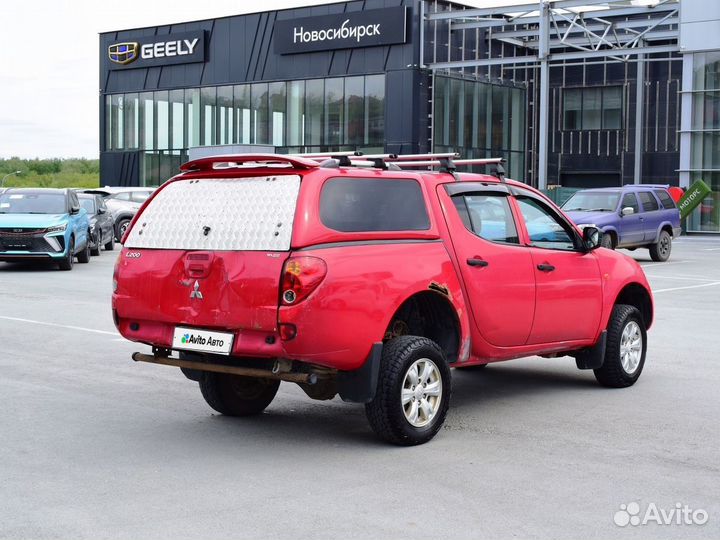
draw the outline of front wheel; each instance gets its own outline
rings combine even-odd
[[[650,245],[649,252],[652,260],[656,262],[664,262],[668,260],[670,256],[672,247],[672,239],[670,235],[667,231],[663,230],[661,232],[657,243]]]
[[[74,261],[74,238],[70,238],[70,243],[67,254],[63,259],[58,262],[58,266],[60,270],[65,271],[69,271],[73,269]]]
[[[280,380],[265,379],[211,372],[202,372],[198,381],[202,395],[208,405],[221,414],[231,416],[250,416],[260,414],[274,399],[280,384]]]
[[[632,386],[638,379],[643,369],[646,355],[646,331],[644,321],[638,309],[633,306],[619,304],[614,307],[607,329],[607,341],[604,361],[602,367],[594,370],[595,377],[602,386],[621,388]]]
[[[91,254],[90,243],[90,238],[89,235],[86,241],[85,246],[82,251],[77,254],[77,259],[79,263],[89,263]]]
[[[603,247],[609,249],[614,249],[615,244],[613,240],[613,237],[611,233],[603,233],[601,240],[601,247]]]
[[[378,436],[391,443],[406,446],[421,444],[430,440],[437,434],[443,423],[449,407],[451,392],[451,373],[443,352],[436,343],[427,338],[415,336],[399,336],[387,342],[383,349],[381,364],[380,378],[374,399],[366,405],[366,415],[373,430]]]

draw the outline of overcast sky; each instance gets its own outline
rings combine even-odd
[[[265,0],[261,2],[242,0],[153,0],[137,1],[119,0],[108,2],[85,0],[0,0],[0,158],[18,156],[23,158],[70,157],[97,158],[99,150],[98,133],[98,78],[99,60],[98,32],[188,21],[250,12],[333,2],[292,0]],[[518,3],[518,0],[476,0],[464,2],[469,5],[490,6]]]

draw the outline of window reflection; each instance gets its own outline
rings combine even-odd
[[[145,150],[140,176],[146,185],[155,185],[174,172],[189,148],[208,145],[239,145],[258,144],[275,146],[279,152],[306,152],[330,149],[362,149],[368,152],[378,153],[384,151],[385,75],[376,75],[244,84],[109,95],[105,97],[105,121],[104,150]]]
[[[433,132],[434,152],[460,152],[465,158],[504,157],[507,161],[505,168],[509,177],[523,181],[525,174],[525,133],[526,111],[525,89],[475,80],[464,80],[453,77],[435,75],[433,82]],[[473,172],[487,172],[487,167],[472,167]]]

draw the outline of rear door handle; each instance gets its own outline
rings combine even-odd
[[[551,272],[555,270],[555,266],[554,266],[550,264],[537,264],[537,269],[544,272]]]
[[[486,261],[480,258],[468,258],[466,262],[469,266],[486,267],[490,264]]]

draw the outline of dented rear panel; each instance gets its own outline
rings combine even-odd
[[[277,314],[282,267],[289,254],[295,212],[301,179],[296,174],[247,178],[212,179],[181,179],[164,186],[137,218],[127,237],[116,270],[116,288],[113,301],[119,328],[125,337],[159,346],[170,346],[175,325],[229,331],[236,334],[233,353],[253,344],[264,343],[266,336],[277,333]]]

